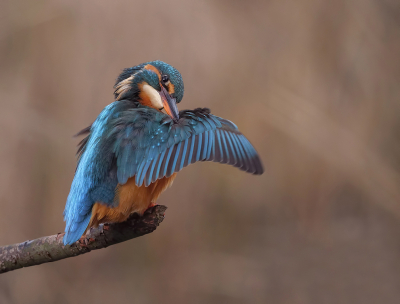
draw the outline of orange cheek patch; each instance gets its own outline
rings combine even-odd
[[[168,92],[171,96],[174,92],[175,94],[175,89],[173,83],[172,85],[171,81],[168,87]]]
[[[148,106],[153,108],[153,106],[150,99],[148,95],[144,93],[143,88],[144,85],[148,83],[144,82],[139,83],[138,86],[138,87],[140,91],[139,95],[140,103],[143,105]]]

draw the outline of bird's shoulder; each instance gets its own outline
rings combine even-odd
[[[193,110],[183,110],[179,112],[179,120],[175,121],[168,115],[153,109],[144,107],[140,108],[130,109],[125,111],[111,122],[111,126],[107,135],[114,144],[115,151],[126,146],[141,148],[145,148],[150,146],[169,147],[194,135],[217,129],[225,129],[234,132],[239,132],[237,126],[230,121],[211,114],[210,109],[206,108],[197,108]]]
[[[112,146],[113,152],[118,152],[123,147],[128,145],[132,147],[140,148],[144,148],[155,145],[170,146],[189,137],[194,134],[198,134],[210,130],[219,128],[228,130],[232,132],[239,132],[235,124],[230,121],[211,114],[210,108],[198,108],[191,110],[183,110],[179,112],[180,118],[178,122],[174,122],[169,115],[148,107],[133,107],[121,101],[112,104],[105,108],[96,119],[94,123],[80,131],[75,136],[85,136],[78,145],[77,155],[79,159],[87,148],[90,138],[97,134],[98,138],[97,141],[102,141],[108,150]]]
[[[104,140],[117,133],[129,127],[128,131],[133,127],[143,127],[143,123],[150,122],[157,124],[161,119],[157,114],[158,111],[150,108],[138,107],[134,107],[130,101],[122,100],[120,101],[116,101],[105,107],[97,117],[94,122],[74,135],[76,137],[85,136],[78,144],[77,153],[79,160],[90,145],[89,142],[95,142],[101,145]]]

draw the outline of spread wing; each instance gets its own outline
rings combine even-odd
[[[135,176],[135,183],[139,186],[143,185],[147,186],[158,179],[169,176],[185,167],[198,161],[210,161],[233,165],[244,171],[254,174],[263,174],[263,168],[259,157],[255,149],[247,139],[232,122],[210,114],[209,109],[196,109],[192,111],[181,111],[179,120],[176,124],[165,114],[155,111],[140,111],[136,109],[131,111],[126,111],[124,115],[115,120],[114,126],[108,136],[116,157],[117,177],[120,184],[125,184],[128,178]]]
[[[191,111],[181,111],[179,121],[175,122],[167,115],[150,108],[117,108],[125,105],[120,102],[111,104],[103,110],[92,126],[80,131],[79,135],[88,134],[86,138],[81,141],[78,151],[79,158],[77,168],[64,213],[66,224],[64,240],[64,244],[71,244],[77,240],[86,229],[91,217],[91,208],[95,202],[101,202],[112,207],[114,203],[115,190],[118,184],[125,184],[129,178],[135,176],[135,181],[138,186],[146,186],[160,178],[169,176],[187,166],[198,161],[211,161],[229,164],[252,174],[262,174],[263,170],[261,162],[255,149],[233,123],[229,121],[210,114],[209,109],[198,109]]]

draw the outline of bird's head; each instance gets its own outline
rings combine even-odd
[[[181,75],[175,68],[161,61],[152,61],[130,68],[124,69],[122,73],[120,74],[114,87],[115,100],[129,100],[136,103],[154,108],[160,111],[164,109],[176,122],[179,118],[178,110],[176,104],[182,100],[184,92],[184,87]]]

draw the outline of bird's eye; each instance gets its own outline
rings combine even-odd
[[[161,79],[164,84],[167,84],[169,81],[169,76],[167,75],[162,75]]]

